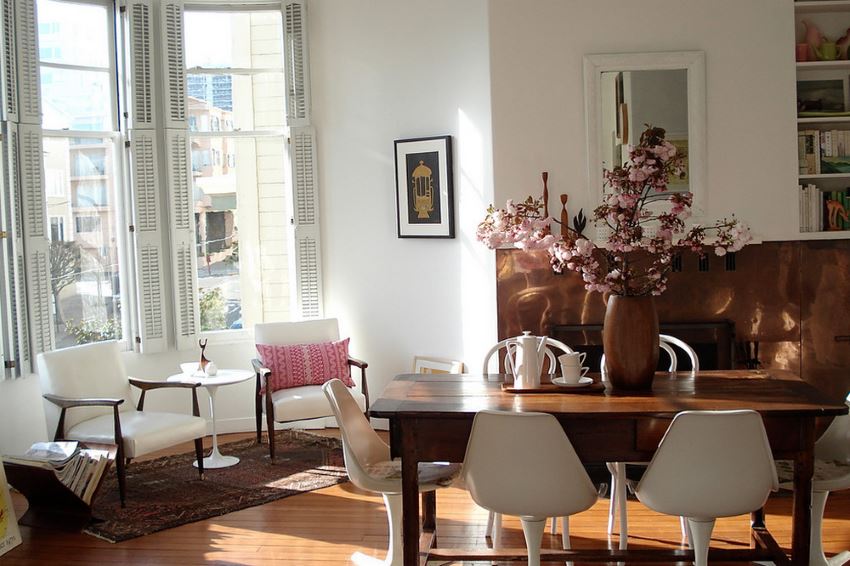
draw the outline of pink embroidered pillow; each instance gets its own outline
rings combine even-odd
[[[350,388],[354,386],[347,361],[349,338],[340,341],[332,342],[286,345],[271,345],[257,344],[257,350],[264,364],[271,372],[268,377],[268,383],[272,391],[288,388],[310,385],[320,385],[337,377]]]

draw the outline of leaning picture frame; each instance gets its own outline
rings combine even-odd
[[[429,374],[459,374],[464,372],[464,364],[460,361],[441,358],[437,358],[421,356],[414,357],[414,373]]]
[[[435,137],[395,140],[397,223],[399,238],[454,238],[454,204],[451,136],[439,136]]]

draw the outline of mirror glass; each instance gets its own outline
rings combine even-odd
[[[586,55],[584,63],[586,118],[587,122],[589,191],[594,202],[599,202],[604,192],[603,171],[623,164],[628,158],[628,146],[636,144],[648,124],[666,130],[666,139],[676,146],[685,159],[685,178],[670,178],[668,191],[692,192],[694,200],[694,214],[699,216],[705,205],[704,183],[705,169],[705,133],[704,52],[687,52],[668,52]]]
[[[636,145],[647,125],[663,128],[669,141],[675,145],[681,155],[685,156],[685,168],[687,172],[688,125],[687,71],[683,69],[666,70],[604,71],[600,77],[600,95],[601,129],[599,137],[602,169],[612,169],[628,160],[628,145]],[[669,191],[689,191],[686,179],[670,178]]]

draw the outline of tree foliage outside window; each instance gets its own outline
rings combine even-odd
[[[62,290],[77,281],[81,270],[81,249],[78,243],[71,241],[63,241],[55,240],[50,242],[50,272],[52,283],[53,302],[56,307],[56,320],[57,324],[63,323],[61,311],[59,307],[59,297]]]
[[[201,326],[202,331],[219,330],[226,327],[226,303],[221,288],[217,287],[207,289],[201,289],[199,299]]]

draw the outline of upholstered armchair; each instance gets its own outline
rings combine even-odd
[[[127,377],[118,342],[108,341],[73,347],[39,354],[37,361],[39,378],[45,403],[45,413],[49,430],[54,429],[54,440],[73,440],[98,443],[113,443],[117,445],[116,465],[121,503],[125,502],[125,467],[131,459],[190,440],[194,441],[200,476],[203,480],[203,438],[206,434],[206,420],[200,417],[197,395],[197,384],[146,381]],[[184,388],[192,390],[192,414],[144,411],[145,392],[159,388]],[[131,385],[141,390],[138,404],[134,407],[132,403]]]
[[[262,443],[262,415],[266,417],[270,456],[273,460],[275,456],[274,423],[287,423],[335,416],[322,388],[322,383],[333,378],[347,379],[349,388],[353,388],[354,383],[350,376],[351,368],[360,368],[360,390],[350,389],[360,409],[368,416],[369,397],[366,376],[367,363],[347,356],[347,340],[339,341],[338,319],[318,319],[305,321],[255,324],[255,340],[259,357],[252,362],[256,373],[255,408],[257,442]],[[333,353],[345,352],[336,366]],[[294,351],[285,347],[305,346]],[[308,351],[306,346],[317,346]]]

